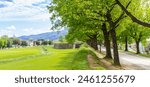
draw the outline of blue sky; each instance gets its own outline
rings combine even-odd
[[[50,26],[51,26],[49,18],[50,16],[46,7],[50,2],[50,0],[0,0],[0,36],[4,35],[13,36],[13,35],[18,36],[26,35],[37,34],[47,32],[51,31],[50,30]]]

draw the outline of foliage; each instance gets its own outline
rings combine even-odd
[[[96,33],[98,34],[99,30],[98,25],[100,26],[101,23],[96,20],[97,21],[91,21],[91,19],[98,16],[98,15],[93,13],[92,10],[91,10],[93,8],[97,9],[98,7],[96,8],[95,6],[96,2],[93,3],[92,1],[87,1],[77,0],[79,1],[74,0],[70,0],[66,1],[62,0],[61,1],[53,0],[53,6],[48,7],[50,12],[51,14],[52,12],[52,15],[51,20],[54,25],[53,27],[54,29],[61,26],[67,26],[69,29],[69,33],[66,37],[69,42],[73,42],[77,39],[83,41],[85,41],[89,39],[90,37],[88,36],[91,36]],[[90,7],[92,8],[90,9],[89,6]],[[96,27],[97,25],[97,29]]]
[[[64,42],[65,41],[65,37],[61,36],[60,35],[59,40],[60,42]]]
[[[21,44],[21,41],[17,38],[13,38],[13,45],[16,45],[14,46],[19,45]]]
[[[28,45],[27,41],[21,41],[21,46],[28,46]]]
[[[42,41],[42,43],[40,44],[44,45],[48,45],[49,43],[49,41]]]
[[[101,44],[102,43],[104,38],[105,42],[104,40],[107,50],[109,49],[107,48],[111,49],[109,45],[110,41],[108,40],[106,44],[106,39],[109,39],[109,34],[111,34],[114,58],[114,62],[116,65],[120,65],[119,60],[118,47],[117,40],[116,36],[119,35],[121,35],[122,31],[124,31],[126,27],[122,24],[125,22],[121,20],[125,18],[126,18],[125,12],[124,11],[120,6],[118,3],[120,1],[122,5],[126,7],[123,8],[127,9],[132,12],[136,12],[134,14],[141,19],[146,20],[144,19],[147,15],[146,11],[143,8],[142,0],[125,0],[127,1],[121,0],[83,0],[85,1],[81,0],[53,0],[51,4],[52,5],[48,7],[49,11],[52,15],[50,18],[53,25],[52,29],[57,29],[61,27],[66,27],[69,29],[69,33],[66,37],[67,41],[71,42],[72,43],[78,40],[85,42],[86,42],[92,47],[96,50],[98,49],[96,48],[98,40]],[[126,38],[127,34],[127,31],[124,35],[120,36],[118,36],[121,42],[122,39]],[[130,37],[129,39],[130,41],[129,40],[130,44],[132,41]],[[110,53],[111,56],[111,54],[110,52],[106,52],[107,54]],[[106,27],[103,27],[103,25],[106,25]],[[142,28],[141,31],[143,31]],[[123,26],[118,26],[121,25]],[[105,34],[104,32],[105,29]]]
[[[48,43],[50,45],[52,45],[52,41],[49,40]]]
[[[134,23],[130,23],[130,25],[129,23],[127,27],[128,35],[134,39],[136,41],[138,41],[140,38],[140,43],[141,41],[144,45],[144,41],[145,43],[147,39],[150,38],[150,30],[149,30],[145,27],[143,27]],[[145,31],[146,31],[146,32],[145,33]]]
[[[120,33],[117,37],[119,43],[124,44],[125,44],[125,39],[127,36],[128,44],[129,44],[133,43],[133,39],[131,38],[129,34],[130,32],[130,30],[126,29],[127,30],[123,30],[121,33],[121,35]]]
[[[40,41],[34,41],[34,42],[37,46],[41,45]]]

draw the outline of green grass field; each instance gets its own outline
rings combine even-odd
[[[81,52],[77,49],[62,49],[64,50],[58,49],[53,49],[53,47],[47,46],[44,47],[40,46],[38,47],[20,48],[9,49],[1,50],[0,51],[0,69],[3,70],[72,70],[76,69],[80,70],[84,70],[91,69],[88,67],[88,63],[86,57],[88,53],[88,51],[84,50],[85,51],[81,50]]]

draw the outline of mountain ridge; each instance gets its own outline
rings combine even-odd
[[[68,30],[64,29],[65,30],[57,31],[49,32],[38,34],[33,35],[23,36],[18,37],[19,39],[24,40],[30,40],[28,39],[36,40],[40,39],[51,40],[58,40],[60,36],[65,36],[68,32]]]

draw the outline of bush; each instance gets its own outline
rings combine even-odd
[[[40,44],[44,45],[48,45],[50,43],[47,41],[42,41],[42,43]]]
[[[51,45],[52,45],[52,41],[48,41],[48,44]]]
[[[35,45],[39,46],[40,44],[41,46],[40,41],[35,41],[35,43],[34,41]]]
[[[27,41],[21,41],[21,46],[28,46],[28,45]]]

